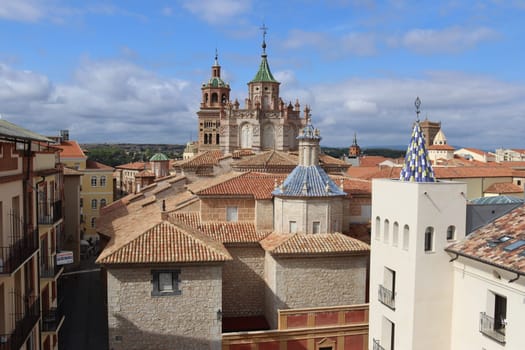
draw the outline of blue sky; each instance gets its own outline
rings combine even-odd
[[[422,117],[440,122],[450,144],[493,150],[500,147],[525,148],[525,46],[525,1],[405,1],[401,0],[381,1],[366,0],[284,1],[216,0],[114,1],[0,0],[0,115],[9,121],[47,135],[57,135],[60,129],[70,129],[70,137],[81,142],[184,143],[195,137],[201,84],[209,78],[216,48],[223,77],[232,87],[231,97],[243,102],[247,94],[247,83],[256,73],[260,60],[263,22],[267,27],[268,59],[274,76],[280,81],[282,99],[311,106],[314,126],[321,128],[322,145],[347,147],[356,131],[360,146],[407,144],[415,116],[413,103],[417,95],[422,99]]]

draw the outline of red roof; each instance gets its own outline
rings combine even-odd
[[[133,163],[128,163],[121,165],[116,166],[115,168],[119,169],[134,170],[141,170],[148,169],[149,167],[149,163],[147,162],[131,162]]]
[[[518,193],[522,193],[523,189],[519,186],[511,182],[507,182],[505,183],[495,183],[488,187],[484,192],[486,193],[507,194]]]
[[[57,147],[61,149],[60,156],[61,154],[61,158],[87,158],[83,151],[80,147],[78,143],[75,141],[64,141],[58,146]]]
[[[111,167],[95,161],[91,160],[88,159],[86,162],[86,169],[99,170],[113,170],[113,168]]]

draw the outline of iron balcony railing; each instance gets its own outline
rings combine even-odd
[[[385,350],[385,348],[380,345],[380,341],[379,340],[374,338],[373,341],[373,350]]]
[[[378,294],[378,300],[385,305],[394,310],[395,310],[395,293],[390,290],[382,285],[379,285]]]
[[[20,237],[9,246],[0,247],[0,274],[10,274],[20,267],[21,264],[25,261],[39,249],[38,242],[38,230],[31,230]]]
[[[494,318],[489,316],[484,312],[480,312],[480,332],[490,338],[500,343],[505,343],[505,334],[506,320],[501,320],[501,322],[495,322]]]
[[[63,312],[63,308],[61,307],[61,303],[59,302],[57,307],[50,308],[50,309],[42,312],[41,328],[43,332],[58,332],[62,324],[65,317]]]
[[[38,201],[38,223],[44,225],[51,225],[59,221],[62,217],[62,200],[52,202],[48,201]]]
[[[56,257],[42,256],[40,259],[41,262],[40,267],[40,277],[45,278],[54,278],[58,277],[59,274],[62,269],[62,267],[56,264]]]
[[[15,301],[15,312],[13,315],[15,327],[12,333],[8,334],[0,334],[0,350],[5,350],[20,349],[31,332],[39,320],[40,316],[40,301],[38,297],[31,295],[32,296],[21,297],[17,297],[18,301]],[[23,309],[18,311],[17,309]]]

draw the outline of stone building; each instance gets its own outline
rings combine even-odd
[[[176,344],[184,348],[219,349],[222,331],[278,329],[279,309],[330,307],[363,303],[367,301],[367,269],[369,248],[367,244],[349,236],[351,220],[357,212],[352,207],[354,188],[361,188],[361,181],[356,185],[347,178],[327,174],[319,165],[319,132],[308,123],[298,136],[299,164],[290,174],[280,173],[231,172],[212,178],[191,183],[184,187],[175,184],[188,180],[182,175],[179,180],[145,189],[142,193],[126,197],[106,208],[97,225],[98,232],[109,240],[98,260],[107,272],[109,332],[110,347],[114,349],[161,349]],[[157,291],[167,283],[167,290]],[[156,337],[145,337],[154,332]]]
[[[259,152],[264,150],[295,151],[298,145],[296,138],[300,131],[301,127],[305,125],[305,119],[300,117],[300,105],[298,101],[293,105],[282,100],[279,93],[279,83],[272,74],[269,65],[266,52],[266,44],[263,39],[260,67],[255,76],[248,84],[248,96],[244,102],[244,107],[240,107],[239,100],[230,101],[230,86],[221,79],[221,68],[216,55],[210,80],[202,85],[202,97],[200,109],[197,113],[199,135],[198,144],[199,152],[210,150],[220,150],[224,153],[231,153],[239,149],[249,149]],[[308,114],[307,106],[304,114]]]

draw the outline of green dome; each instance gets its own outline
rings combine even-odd
[[[151,161],[166,161],[170,159],[165,155],[162,153],[157,153],[151,157],[150,160]]]

